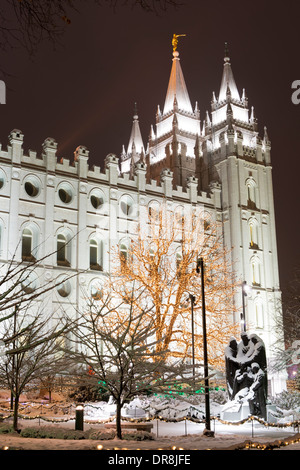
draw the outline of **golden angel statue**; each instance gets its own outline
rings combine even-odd
[[[173,34],[172,44],[173,48],[173,52],[175,52],[177,49],[178,41],[178,37],[185,36],[187,35],[185,34]]]

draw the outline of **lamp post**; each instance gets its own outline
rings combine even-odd
[[[209,390],[208,367],[207,341],[206,330],[206,320],[205,299],[204,276],[204,265],[202,257],[197,260],[197,266],[196,271],[197,273],[201,272],[201,277],[202,299],[202,316],[203,338],[203,347],[204,369],[205,396],[205,428],[203,434],[210,437],[214,437],[214,433],[211,429],[210,418],[210,409]]]
[[[83,431],[84,429],[84,409],[82,405],[78,405],[77,407],[76,405],[75,416],[75,430],[78,430]]]
[[[15,354],[13,354],[12,358],[12,362],[11,381],[11,392],[10,409],[13,410],[14,401],[15,381]],[[18,306],[16,306],[14,311],[13,320],[13,349],[15,349],[16,345],[16,326],[17,318]]]
[[[194,337],[194,306],[196,302],[195,301],[196,299],[194,295],[190,294],[189,293],[189,298],[191,302],[191,318],[192,338],[192,367],[193,375],[194,393],[195,391],[195,356]]]
[[[246,281],[243,281],[242,286],[242,304],[241,323],[241,333],[242,333],[246,332],[246,320],[245,303],[245,297],[247,296],[247,292],[249,292],[250,288],[247,284]]]

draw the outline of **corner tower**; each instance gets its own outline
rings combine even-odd
[[[228,49],[226,44],[222,78],[218,98],[214,93],[211,105],[211,122],[205,127],[205,141],[202,146],[204,159],[208,162],[211,180],[216,180],[221,184],[224,242],[231,251],[232,265],[241,284],[241,288],[235,299],[236,305],[242,309],[242,290],[244,280],[251,289],[246,298],[245,315],[246,332],[255,333],[264,340],[270,362],[272,357],[271,349],[276,339],[275,324],[275,315],[281,315],[281,294],[279,280],[277,249],[271,161],[270,153],[271,145],[265,128],[261,137],[258,130],[258,124],[253,107],[249,108],[245,90],[239,93],[232,70]],[[276,393],[284,388],[284,376],[271,376],[272,392]]]

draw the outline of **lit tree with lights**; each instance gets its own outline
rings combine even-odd
[[[208,218],[206,213],[200,211],[187,213],[173,212],[167,209],[167,204],[162,204],[161,209],[143,217],[136,235],[132,239],[127,253],[115,251],[114,286],[125,286],[134,282],[144,289],[144,295],[153,305],[153,309],[145,314],[150,321],[154,321],[157,343],[157,352],[169,351],[168,355],[173,357],[192,358],[193,353],[198,364],[203,358],[203,353],[201,285],[201,278],[197,264],[200,258],[204,259],[205,271],[204,280],[207,321],[207,340],[210,366],[217,369],[223,367],[224,349],[230,336],[238,333],[240,326],[233,324],[233,314],[235,310],[233,296],[238,284],[234,277],[233,270],[230,264],[230,254],[225,251],[220,226]],[[196,300],[191,306],[190,299]],[[193,342],[195,351],[190,348]],[[193,307],[193,326],[191,311]]]

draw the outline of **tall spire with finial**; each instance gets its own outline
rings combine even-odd
[[[132,148],[134,143],[134,145],[136,151],[139,155],[142,151],[145,152],[144,146],[140,130],[138,116],[137,107],[137,103],[135,103],[134,106],[134,111],[132,128],[128,146],[127,153],[128,155],[132,153]]]
[[[222,79],[221,84],[218,100],[220,102],[226,99],[227,93],[229,88],[231,95],[231,97],[236,100],[240,100],[240,96],[233,76],[229,55],[229,50],[227,41],[225,43],[224,62],[224,66]]]
[[[134,107],[134,112],[131,133],[128,146],[126,152],[123,145],[121,156],[121,173],[129,173],[133,171],[134,165],[140,158],[142,154],[145,154],[145,150],[140,130],[138,118],[137,108],[137,104],[135,102]]]
[[[173,53],[173,61],[170,78],[165,101],[163,113],[165,114],[173,109],[174,99],[175,95],[178,104],[178,108],[189,113],[193,113],[193,111],[187,89],[181,67],[180,63],[179,54],[177,49],[178,45],[178,37],[185,36],[184,34],[178,35],[174,34],[172,39]]]

